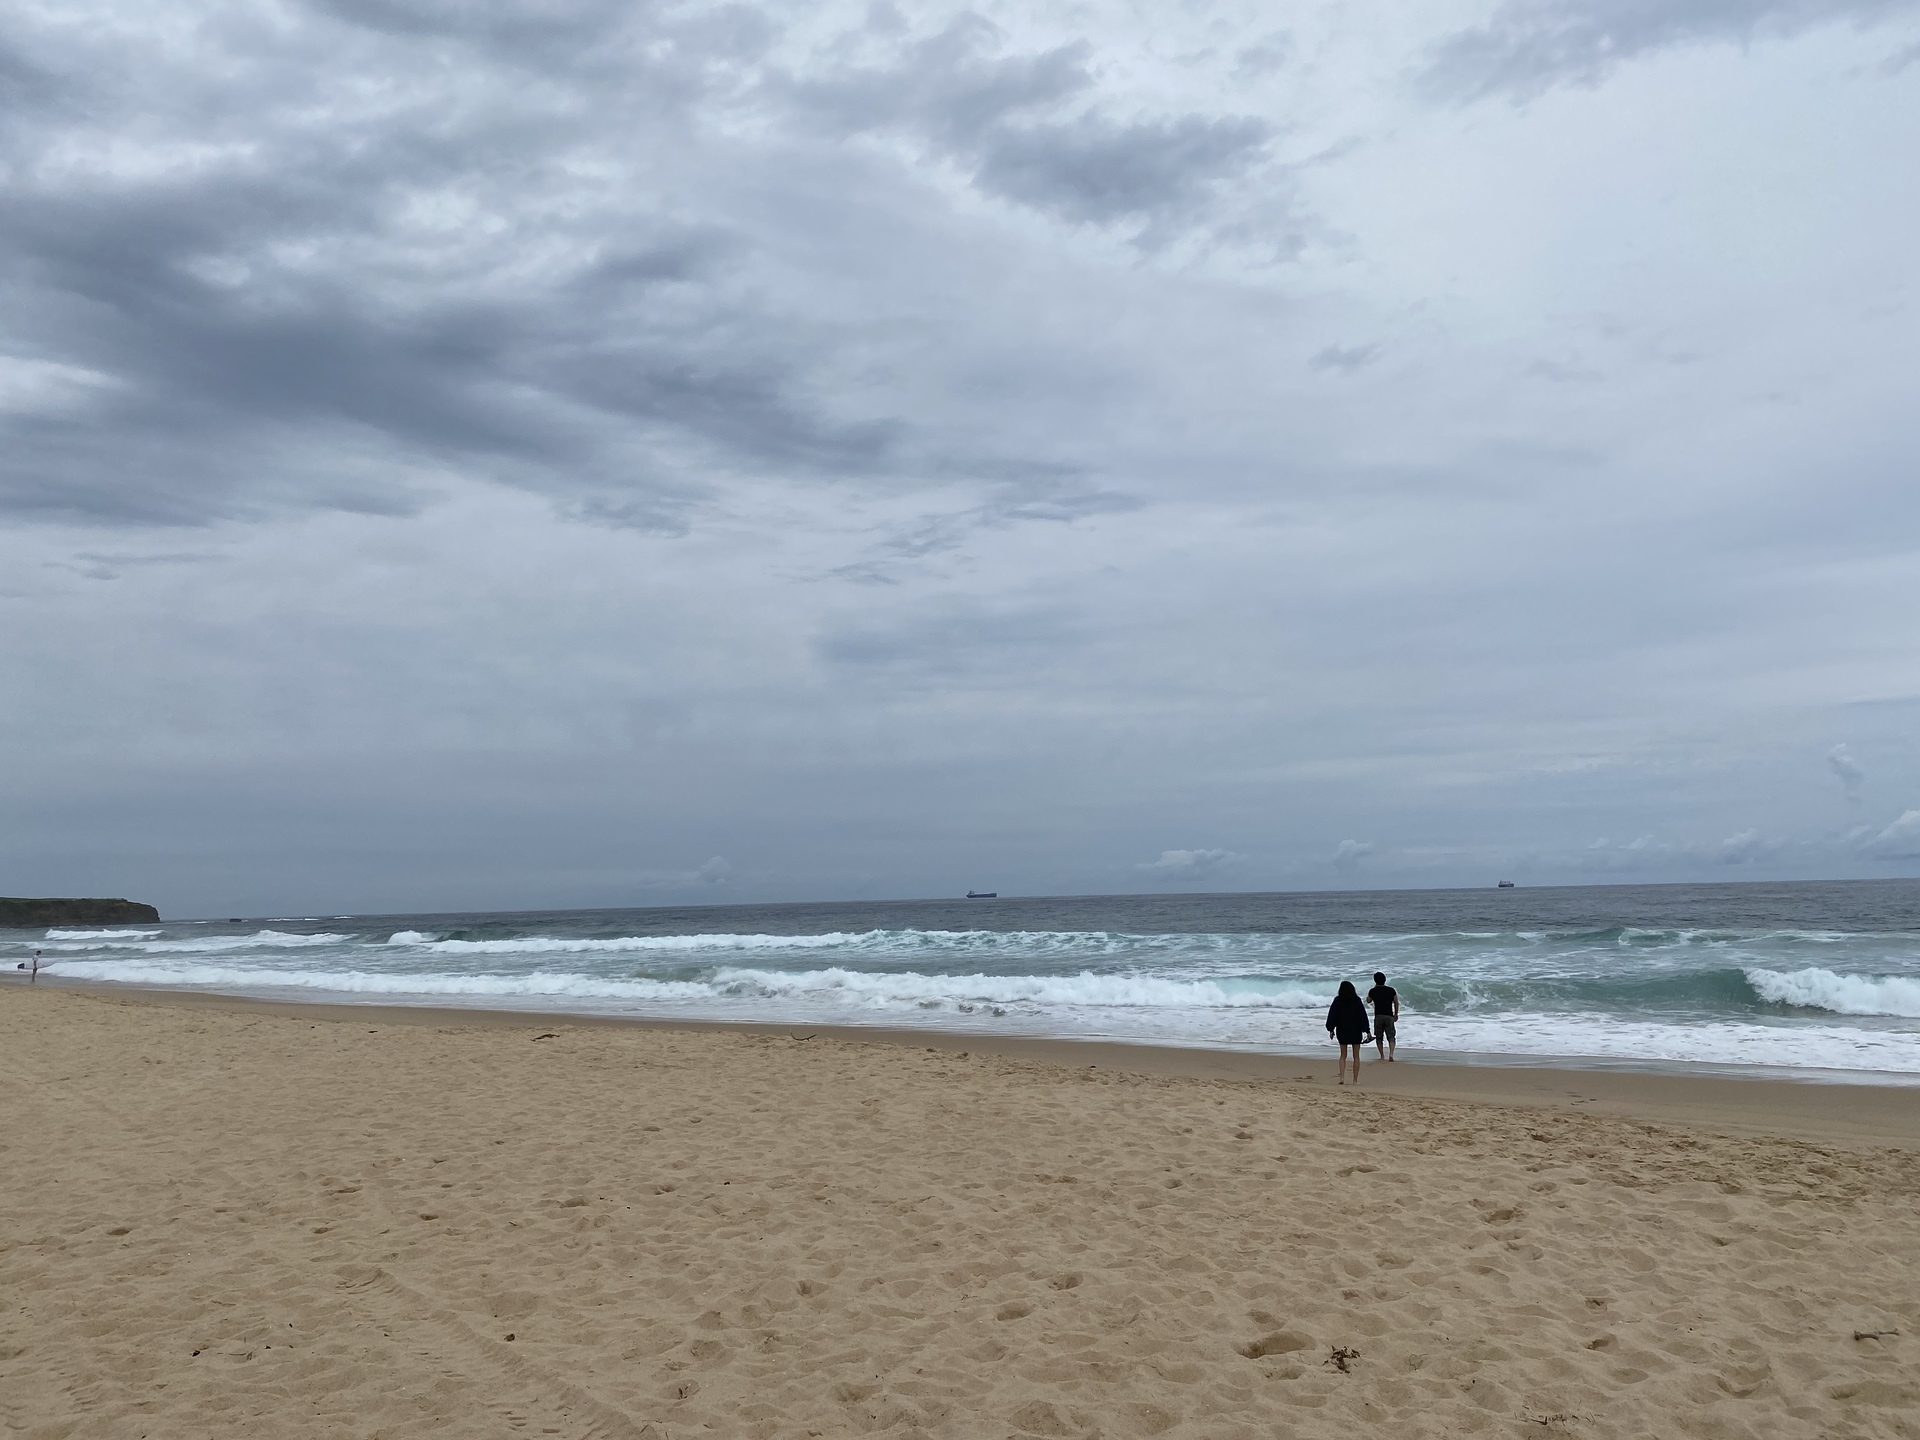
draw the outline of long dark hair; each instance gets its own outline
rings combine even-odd
[[[1354,985],[1351,981],[1344,980],[1339,984],[1338,997],[1351,997],[1357,999],[1357,992]]]

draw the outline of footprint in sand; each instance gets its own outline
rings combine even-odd
[[[1030,1435],[1051,1436],[1065,1436],[1073,1434],[1075,1427],[1054,1405],[1044,1401],[1034,1401],[1013,1412],[1011,1419],[1017,1430]]]
[[[1023,1318],[1032,1313],[1033,1308],[1030,1304],[1016,1302],[1001,1306],[996,1312],[995,1318],[1000,1321],[1008,1321]]]
[[[1274,1355],[1291,1353],[1310,1348],[1314,1343],[1309,1336],[1290,1330],[1280,1330],[1268,1334],[1236,1348],[1241,1355],[1250,1359],[1260,1359]]]
[[[1178,1417],[1170,1412],[1155,1405],[1144,1403],[1136,1403],[1123,1407],[1123,1414],[1133,1421],[1133,1427],[1141,1434],[1151,1436],[1160,1434],[1174,1426],[1178,1421]]]

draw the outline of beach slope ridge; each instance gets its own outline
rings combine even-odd
[[[121,898],[36,898],[0,897],[0,928],[25,928],[54,925],[151,923],[160,920],[158,909],[150,905]]]

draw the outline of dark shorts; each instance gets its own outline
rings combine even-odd
[[[1396,1040],[1396,1022],[1390,1019],[1379,1019],[1374,1022],[1374,1033],[1377,1040]]]
[[[1337,1033],[1338,1042],[1342,1045],[1357,1047],[1364,1042],[1366,1031],[1355,1029],[1341,1028]]]

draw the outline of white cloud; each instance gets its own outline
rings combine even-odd
[[[1333,865],[1342,869],[1352,869],[1374,853],[1375,847],[1372,842],[1347,839],[1340,842],[1335,848],[1332,858]]]
[[[654,891],[682,891],[703,889],[727,884],[734,877],[735,866],[723,856],[715,855],[699,865],[688,869],[643,871],[636,882],[644,889]]]
[[[1176,849],[1163,851],[1155,861],[1141,863],[1136,868],[1161,879],[1184,882],[1210,879],[1242,857],[1228,850],[1216,849]]]
[[[1720,864],[1746,864],[1769,858],[1780,849],[1779,843],[1767,840],[1757,828],[1749,828],[1723,839],[1714,850],[1713,857]]]
[[[1901,860],[1920,859],[1920,809],[1909,809],[1864,843],[1862,850],[1875,858]]]

